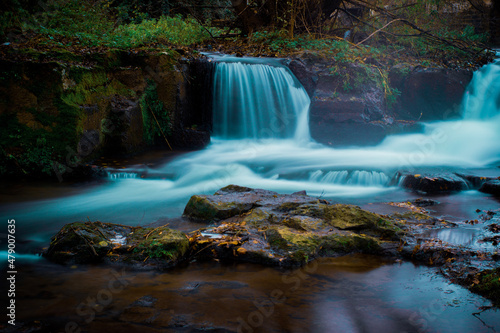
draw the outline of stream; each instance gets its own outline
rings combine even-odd
[[[3,219],[16,219],[16,257],[18,268],[17,322],[43,331],[140,332],[178,331],[187,332],[209,331],[220,332],[381,332],[500,332],[500,312],[494,309],[481,312],[480,307],[490,305],[489,301],[447,281],[435,269],[406,262],[394,262],[366,255],[356,255],[313,262],[300,269],[289,271],[249,264],[193,263],[164,272],[116,272],[113,268],[99,266],[65,267],[53,264],[36,254],[64,224],[75,221],[94,220],[131,225],[141,225],[166,223],[185,231],[197,229],[203,225],[179,221],[186,203],[193,194],[212,194],[221,187],[232,184],[289,193],[305,190],[307,194],[343,203],[353,203],[370,210],[384,213],[383,202],[412,200],[421,196],[401,189],[393,179],[398,171],[467,171],[497,177],[500,173],[500,60],[483,67],[475,73],[464,97],[462,119],[427,123],[422,133],[389,136],[375,147],[329,148],[313,141],[309,134],[308,119],[309,97],[294,75],[279,60],[251,59],[212,55],[213,61],[217,63],[214,78],[214,132],[211,144],[201,151],[179,154],[155,153],[135,163],[130,161],[125,169],[109,169],[109,179],[83,184],[7,184],[2,186],[0,210]],[[454,194],[431,196],[441,204],[431,208],[434,214],[456,222],[477,218],[476,210],[500,209],[499,199],[472,189]],[[467,246],[475,243],[480,230],[472,226],[447,231],[436,237],[455,244]],[[3,272],[7,262],[6,233],[0,235]],[[126,284],[119,292],[109,286],[117,273]],[[99,299],[95,305],[87,304],[88,297]],[[154,160],[154,165],[147,165],[148,159]]]

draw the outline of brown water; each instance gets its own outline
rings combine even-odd
[[[479,306],[490,304],[486,300],[446,281],[432,269],[407,263],[390,262],[374,256],[356,255],[333,259],[319,260],[300,269],[285,271],[253,264],[223,264],[214,262],[196,263],[166,272],[136,272],[115,270],[109,267],[91,266],[69,268],[41,261],[36,264],[22,267],[18,275],[17,323],[25,323],[25,327],[39,327],[48,332],[63,332],[78,328],[90,332],[196,332],[200,331],[223,332],[492,332],[500,330],[500,311],[489,310],[475,316]]]

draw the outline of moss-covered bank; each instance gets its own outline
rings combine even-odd
[[[208,133],[192,129],[207,127],[195,121],[203,121],[203,117],[189,117],[190,109],[195,105],[197,98],[189,99],[191,70],[194,59],[184,59],[176,51],[148,54],[131,54],[121,51],[110,51],[103,54],[84,56],[69,53],[47,54],[32,52],[30,61],[0,60],[0,165],[0,176],[56,177],[62,179],[84,176],[91,171],[86,165],[97,156],[134,154],[154,145],[172,146],[176,148],[199,148],[209,141]]]

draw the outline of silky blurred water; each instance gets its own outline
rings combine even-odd
[[[167,217],[180,216],[190,196],[196,194],[210,194],[222,187],[231,184],[267,189],[285,193],[306,190],[309,195],[358,203],[408,198],[412,195],[402,191],[392,179],[398,170],[418,171],[423,168],[448,171],[459,169],[496,167],[500,162],[500,65],[498,61],[484,67],[475,73],[464,97],[463,118],[458,120],[426,123],[422,133],[389,136],[379,145],[372,147],[329,148],[310,140],[308,128],[308,106],[310,101],[304,89],[290,71],[276,60],[270,60],[268,65],[263,64],[264,60],[225,57],[214,57],[217,63],[215,72],[214,101],[215,136],[208,147],[200,151],[183,154],[150,171],[164,176],[152,179],[137,177],[134,169],[123,169],[120,174],[111,174],[108,182],[82,187],[68,196],[62,195],[55,198],[1,205],[2,216],[19,220],[18,229],[25,241],[32,244],[44,244],[65,223],[90,219],[128,224],[145,224]]]

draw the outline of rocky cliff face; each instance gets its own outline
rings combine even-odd
[[[0,115],[2,126],[2,150],[0,154],[4,166],[0,173],[7,174],[53,175],[61,172],[70,175],[68,170],[75,171],[81,167],[89,160],[99,155],[127,155],[142,151],[151,145],[167,145],[167,139],[173,148],[182,149],[200,148],[209,143],[210,103],[203,103],[205,87],[196,76],[205,65],[203,60],[185,60],[173,50],[171,54],[141,55],[132,55],[121,52],[93,56],[94,63],[50,62],[1,62],[0,93]]]
[[[0,159],[0,174],[24,174],[36,176],[88,174],[87,162],[98,156],[107,155],[127,155],[139,152],[152,145],[171,146],[175,149],[189,149],[202,148],[209,142],[212,125],[212,82],[213,64],[201,58],[187,59],[175,51],[146,55],[131,54],[119,51],[92,55],[88,58],[53,62],[43,60],[20,62],[1,61],[0,82],[0,120],[2,125]],[[311,96],[310,127],[312,137],[318,142],[333,146],[366,145],[379,143],[389,134],[420,130],[418,121],[445,120],[459,116],[462,96],[472,76],[472,72],[443,69],[427,69],[400,64],[386,71],[365,64],[341,63],[319,57],[311,53],[303,53],[287,64]]]
[[[382,141],[387,135],[404,132],[418,131],[420,127],[417,121],[444,120],[458,117],[460,113],[460,104],[466,88],[472,77],[472,72],[466,70],[428,69],[401,64],[386,71],[362,64],[338,63],[329,59],[324,59],[305,53],[289,63],[289,67],[311,96],[310,121],[311,135],[316,141],[333,146],[363,145],[376,144]]]

